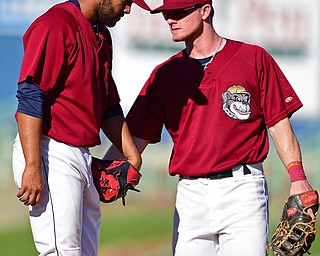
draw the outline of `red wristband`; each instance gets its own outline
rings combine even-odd
[[[302,163],[301,161],[294,161],[290,163],[289,163],[286,168],[289,174],[292,183],[293,182],[297,181],[306,180],[307,179],[303,168]]]

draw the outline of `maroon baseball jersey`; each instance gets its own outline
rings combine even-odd
[[[28,78],[45,93],[43,134],[61,142],[75,146],[86,147],[94,146],[100,143],[99,133],[101,125],[101,117],[106,109],[120,102],[115,83],[111,75],[112,53],[112,46],[110,34],[103,24],[99,25],[101,43],[99,44],[91,25],[76,5],[70,2],[66,2],[54,6],[33,22],[26,32],[23,39],[24,45],[24,57],[20,73],[19,83],[24,82]]]
[[[127,119],[132,134],[140,138],[149,140],[153,143],[159,142],[161,138],[161,132],[164,124],[173,141],[173,149],[169,169],[171,176],[176,174],[191,176],[226,170],[239,164],[252,164],[261,162],[266,158],[269,148],[267,127],[271,127],[284,118],[289,116],[302,106],[295,92],[274,60],[263,48],[228,39],[226,46],[215,57],[207,69],[203,70],[197,60],[191,59],[182,51],[155,68],[128,114]]]

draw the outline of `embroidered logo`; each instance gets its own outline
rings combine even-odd
[[[228,88],[228,90],[223,93],[222,92],[223,106],[223,111],[230,117],[236,120],[247,120],[252,112],[250,107],[251,95],[243,86],[239,85],[232,85],[232,86]]]
[[[300,195],[300,199],[301,199],[303,205],[306,206],[310,206],[317,203],[318,199],[317,194],[314,191]]]
[[[287,103],[291,102],[293,99],[294,98],[290,96],[286,98],[285,101]]]
[[[287,211],[288,216],[293,216],[297,211],[297,209],[295,208],[289,208]]]

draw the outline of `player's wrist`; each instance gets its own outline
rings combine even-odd
[[[290,177],[291,182],[301,181],[303,180],[307,180],[302,163],[301,161],[294,161],[290,163],[286,166],[286,168]]]
[[[139,154],[134,157],[128,158],[127,160],[135,169],[139,171],[141,168],[142,162],[142,158],[140,154]]]

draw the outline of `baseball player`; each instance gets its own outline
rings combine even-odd
[[[18,105],[16,117],[18,128],[18,134],[13,145],[13,172],[15,181],[19,189],[16,197],[29,208],[30,221],[35,245],[40,255],[84,255],[89,256],[98,255],[99,230],[100,226],[100,208],[99,197],[92,180],[90,147],[100,144],[99,132],[100,128],[125,156],[130,163],[139,169],[141,164],[141,157],[133,141],[124,119],[116,86],[111,74],[112,64],[112,46],[110,34],[106,26],[113,27],[125,13],[129,15],[132,1],[114,0],[71,0],[54,6],[34,21],[24,35],[24,56],[21,68],[17,91]],[[142,0],[132,0],[145,9],[150,9]]]
[[[151,13],[161,13],[169,26],[174,42],[184,41],[186,48],[155,68],[145,84],[127,116],[127,123],[141,153],[149,143],[156,143],[160,141],[162,128],[165,127],[174,142],[169,167],[170,176],[179,175],[174,218],[173,247],[173,254],[177,256],[211,255],[230,256],[262,256],[267,254],[266,249],[268,238],[268,191],[262,163],[266,158],[269,149],[268,130],[274,141],[279,157],[287,168],[291,181],[290,195],[313,189],[307,180],[303,167],[298,142],[291,127],[289,117],[303,105],[273,58],[261,47],[225,38],[217,34],[212,23],[214,12],[211,0],[165,0],[163,5],[155,9]],[[115,157],[117,153],[113,147],[106,153],[106,157]]]

